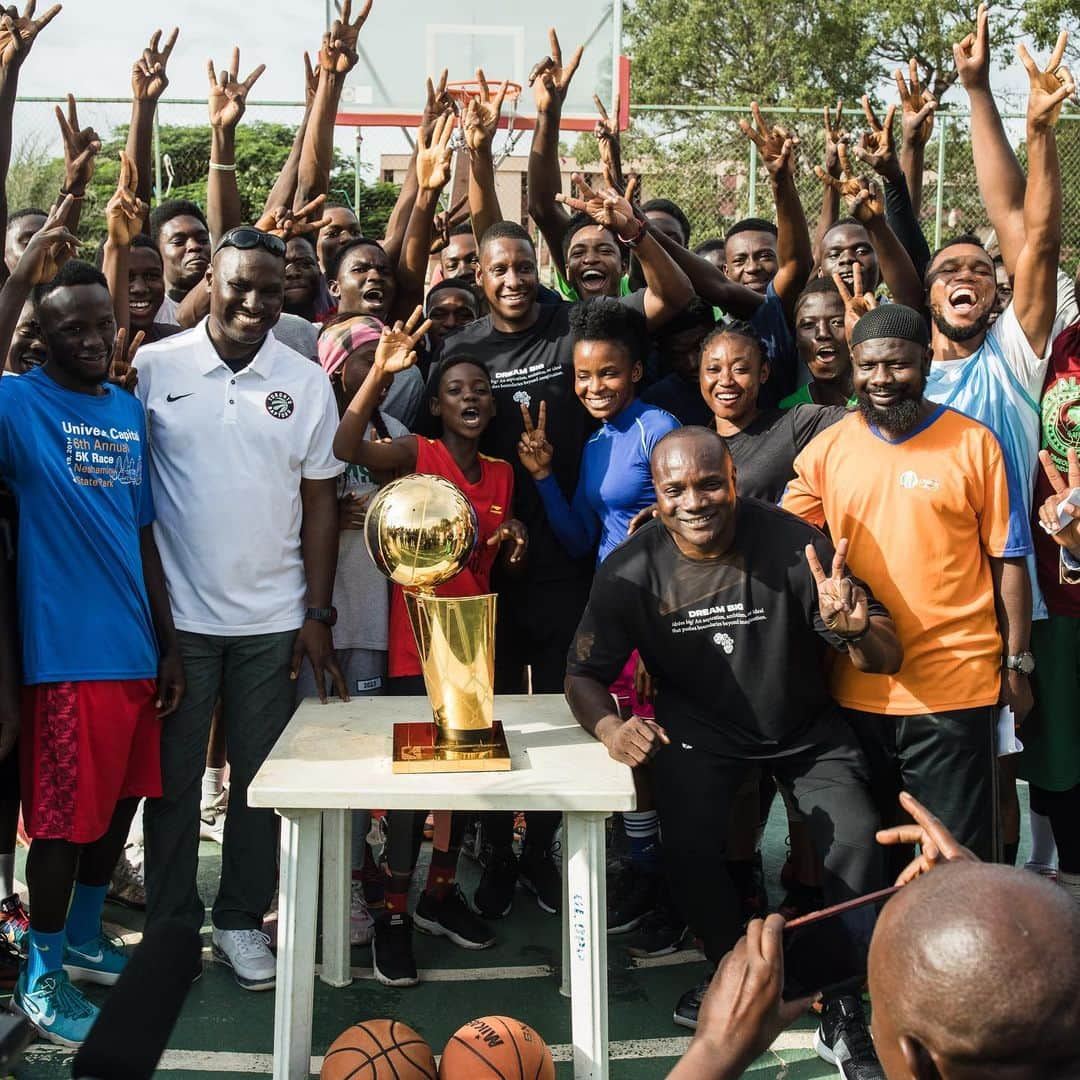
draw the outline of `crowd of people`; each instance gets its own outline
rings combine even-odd
[[[1054,126],[1075,89],[1060,40],[1045,68],[1019,48],[1029,79],[1024,172],[1008,140],[992,94],[986,8],[954,53],[970,106],[976,176],[991,232],[956,236],[932,253],[919,224],[923,163],[936,108],[913,63],[882,123],[866,98],[864,131],[846,130],[842,109],[826,110],[821,212],[811,228],[795,183],[799,137],[753,109],[739,124],[769,175],[776,219],[748,218],[694,248],[687,214],[671,199],[642,199],[650,178],[624,171],[618,132],[604,116],[596,128],[602,171],[560,190],[560,111],[583,50],[564,59],[557,36],[529,77],[537,111],[528,171],[528,212],[551,262],[546,275],[533,234],[498,205],[492,147],[507,86],[458,99],[433,78],[406,179],[382,238],[364,236],[354,210],[328,201],[335,115],[371,3],[345,3],[305,73],[307,112],[259,219],[245,223],[237,181],[236,130],[263,65],[242,79],[238,49],[220,71],[208,62],[209,155],[206,205],[166,199],[149,210],[153,118],[179,31],[155,33],[132,67],[132,117],[104,241],[91,260],[77,258],[76,227],[101,143],[70,103],[59,113],[65,181],[50,209],[0,206],[6,251],[0,302],[0,469],[6,565],[0,579],[0,935],[23,954],[12,1003],[53,1043],[80,1045],[98,1013],[76,982],[115,983],[127,956],[100,924],[108,894],[146,905],[147,920],[205,920],[197,879],[200,835],[222,843],[221,872],[211,914],[213,954],[248,991],[274,988],[276,963],[263,924],[276,890],[276,817],[247,805],[246,790],[301,699],[425,693],[403,594],[376,571],[362,538],[366,507],[381,484],[415,471],[453,481],[475,508],[479,539],[466,569],[438,590],[447,597],[498,593],[495,692],[564,693],[577,720],[635,773],[638,810],[623,814],[611,838],[608,926],[638,956],[660,956],[695,938],[719,971],[674,1002],[675,1023],[718,1030],[739,1013],[731,972],[756,965],[774,982],[781,921],[872,892],[896,878],[905,850],[876,843],[881,828],[910,845],[910,792],[975,859],[1014,865],[1022,833],[1016,778],[1029,782],[1031,856],[1023,882],[1053,878],[1058,915],[1080,901],[1080,731],[1075,710],[1080,653],[1080,309],[1061,263],[1062,189]],[[429,876],[411,914],[408,901],[427,815],[373,810],[354,823],[352,942],[371,946],[375,976],[390,987],[417,984],[413,929],[483,950],[524,889],[553,915],[562,901],[554,813],[511,814],[436,814]],[[830,987],[821,1000],[816,1051],[848,1079],[915,1075],[943,1043],[910,1035],[911,993],[891,967],[914,902],[894,900],[870,948],[873,919],[858,908],[844,930],[869,957],[881,1062],[855,984]],[[0,12],[0,192],[10,159],[18,73],[60,5],[41,14]],[[760,850],[765,821],[779,793],[791,833],[779,915],[770,916]],[[962,919],[966,878],[936,870],[942,919]],[[468,166],[468,205],[439,210],[457,152]],[[463,844],[482,854],[483,877],[470,898],[456,882]],[[1027,884],[973,877],[970,889],[1022,904]],[[694,1041],[690,1066],[727,1076],[712,1037]],[[19,811],[29,842],[26,900],[14,888]],[[1051,959],[1073,917],[1030,948]],[[1075,1034],[1051,1048],[1059,1061],[1080,1061]],[[143,839],[141,870],[122,854],[133,831]]]

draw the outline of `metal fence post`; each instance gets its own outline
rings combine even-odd
[[[944,206],[944,177],[946,161],[946,146],[949,123],[949,117],[945,115],[940,115],[939,122],[936,195],[935,208],[934,249],[941,247]]]
[[[357,125],[355,139],[354,172],[353,210],[358,216],[361,194],[361,176],[362,154],[362,129]]]
[[[160,135],[159,108],[155,107],[153,123],[153,145],[155,180],[154,200],[155,204],[160,203],[162,196],[162,160]]]
[[[747,217],[753,217],[757,216],[757,175],[758,159],[756,143],[751,140],[749,146],[748,204]]]

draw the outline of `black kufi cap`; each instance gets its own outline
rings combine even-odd
[[[886,303],[870,310],[859,319],[852,331],[849,343],[851,348],[867,340],[881,338],[891,338],[911,341],[923,347],[929,346],[929,333],[924,319],[918,312],[906,306],[892,303]]]

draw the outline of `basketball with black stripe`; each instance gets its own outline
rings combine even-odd
[[[555,1080],[555,1069],[550,1049],[536,1031],[519,1020],[502,1016],[488,1016],[473,1020],[462,1026],[451,1038],[444,1049],[439,1070],[440,1080]]]
[[[396,1020],[375,1019],[356,1023],[341,1034],[326,1052],[320,1074],[321,1080],[437,1080],[438,1073],[432,1049],[420,1035],[407,1025]]]

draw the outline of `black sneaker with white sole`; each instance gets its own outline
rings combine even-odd
[[[498,850],[492,849],[487,858],[482,876],[474,894],[474,908],[481,917],[488,919],[501,918],[509,914],[512,907],[519,871],[518,860],[510,849]]]
[[[677,1025],[693,1031],[697,1031],[699,1010],[703,999],[711,983],[713,975],[710,974],[680,997],[673,1014],[673,1022]]]
[[[609,935],[625,934],[637,929],[648,915],[655,909],[658,900],[661,880],[658,874],[644,872],[631,865],[619,877],[609,892],[607,911],[607,931]]]
[[[551,914],[558,914],[562,900],[562,880],[560,871],[549,849],[532,848],[526,845],[518,864],[518,876],[523,886],[535,895],[539,908]]]
[[[413,950],[412,933],[412,920],[407,914],[395,913],[382,916],[376,920],[374,937],[372,943],[373,966],[376,979],[385,986],[404,987],[418,985],[419,979]]]
[[[885,1080],[885,1074],[876,1054],[860,998],[853,995],[846,995],[826,1001],[823,1006],[821,1021],[814,1040],[814,1048],[819,1058],[835,1066],[839,1075],[847,1080]]]
[[[436,936],[443,936],[462,948],[474,950],[486,949],[495,943],[495,935],[484,921],[471,911],[459,886],[455,885],[441,900],[426,891],[421,894],[413,918],[414,925],[423,932]]]
[[[662,895],[654,910],[644,917],[626,944],[627,950],[631,956],[642,958],[668,955],[675,952],[687,936],[687,925],[671,904]]]

